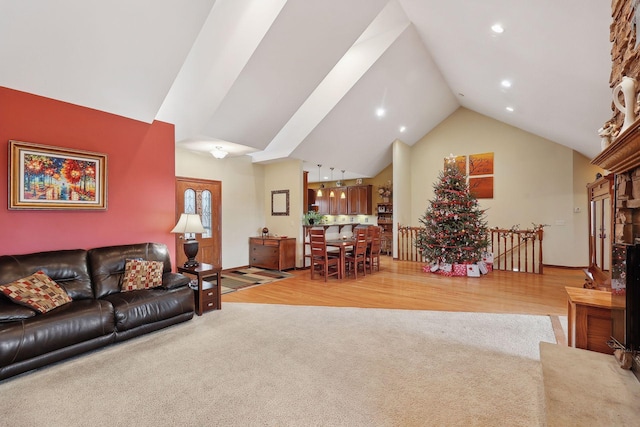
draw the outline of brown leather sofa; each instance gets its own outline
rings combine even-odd
[[[65,289],[73,301],[43,314],[13,302],[0,293],[0,380],[95,349],[191,319],[194,314],[194,293],[188,285],[190,280],[186,276],[171,272],[170,256],[166,245],[157,243],[143,243],[128,245],[103,247],[87,250],[63,250],[11,256],[0,256],[0,285],[10,283],[41,270]],[[119,292],[124,270],[125,260],[134,258],[163,262],[162,287],[128,292]]]

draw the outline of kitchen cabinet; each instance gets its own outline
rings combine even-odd
[[[330,213],[329,194],[328,188],[322,188],[322,193],[320,196],[316,191],[316,196],[315,203],[318,207],[318,213],[326,215]]]
[[[318,206],[318,212],[327,215],[372,215],[372,185],[362,185],[360,186],[338,187],[332,187],[322,188],[322,195],[315,194],[315,205]],[[343,193],[345,197],[342,197]]]
[[[364,185],[362,186],[355,186],[347,187],[348,189],[347,195],[348,201],[347,207],[349,215],[372,215],[372,185]]]
[[[329,195],[329,215],[348,215],[348,210],[347,187],[335,187],[328,189]]]

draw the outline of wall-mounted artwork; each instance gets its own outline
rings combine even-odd
[[[463,155],[464,156],[455,156],[453,157],[454,161],[455,164],[462,173],[466,175],[466,167],[467,157]],[[449,163],[451,160],[453,155],[452,156],[446,157],[444,160],[445,168],[447,163]]]
[[[494,170],[494,153],[483,153],[481,154],[473,154],[469,156],[469,176],[486,175],[492,175]]]
[[[289,190],[276,190],[271,192],[271,211],[272,216],[289,216]]]
[[[9,141],[9,209],[60,209],[103,210],[107,209],[107,154],[97,153],[17,141]]]
[[[493,177],[485,177],[473,178],[469,177],[469,187],[470,191],[476,198],[481,199],[489,199],[493,198]]]

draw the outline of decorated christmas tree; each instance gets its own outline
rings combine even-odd
[[[419,220],[424,227],[419,233],[415,241],[415,245],[428,262],[434,264],[457,264],[474,263],[480,260],[482,254],[489,245],[487,224],[484,219],[484,211],[479,208],[477,199],[471,194],[465,176],[452,158],[448,158],[445,164],[445,170],[440,172],[438,180],[433,184],[435,197],[427,208],[425,213]]]

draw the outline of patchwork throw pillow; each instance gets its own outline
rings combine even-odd
[[[72,300],[63,288],[50,278],[49,278],[43,271],[39,271],[25,278],[19,279],[11,283],[0,286],[0,291],[13,301],[17,303],[34,309],[41,313],[45,313],[55,308],[65,304],[71,302]]]
[[[159,261],[148,261],[136,259],[127,259],[125,265],[125,271],[121,288],[122,292],[154,288],[162,285],[163,263]]]

